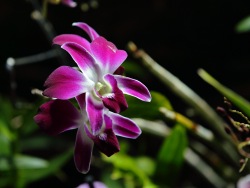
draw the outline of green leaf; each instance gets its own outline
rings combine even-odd
[[[134,97],[126,95],[126,97],[128,104],[128,109],[121,113],[123,115],[127,117],[134,118],[142,118],[146,119],[151,120],[161,119],[162,115],[162,113],[159,113],[159,109],[160,107],[164,107],[168,109],[172,110],[172,107],[169,101],[165,96],[158,92],[152,91],[151,92],[152,99],[151,102],[145,102],[138,99]]]
[[[16,137],[15,133],[14,135],[13,133],[10,129],[9,125],[5,124],[7,123],[1,120],[3,119],[0,119],[0,134],[4,137],[9,141],[13,141]]]
[[[19,178],[18,187],[25,187],[27,184],[38,180],[54,174],[55,175],[61,168],[72,156],[72,154],[73,152],[71,148],[70,150],[54,158],[47,163],[49,164],[45,166],[47,167],[32,169],[20,169],[19,172]]]
[[[43,168],[47,168],[49,164],[46,160],[39,158],[31,156],[25,155],[19,155],[21,154],[14,156],[14,158],[13,165],[14,165],[16,169],[20,170],[25,169],[32,169]],[[0,165],[0,170],[3,171],[5,171],[10,170],[11,166],[11,164],[9,164],[9,160],[6,158],[2,158],[0,161],[1,167]]]
[[[235,28],[237,32],[241,33],[245,32],[249,32],[250,30],[250,16],[248,16],[246,17],[240,21],[238,23],[236,26],[236,28]]]
[[[187,147],[187,137],[185,128],[182,125],[176,124],[174,128],[172,130],[169,136],[165,138],[157,157],[157,161],[155,174],[155,178],[156,182],[163,185],[167,187],[173,187],[177,180],[184,160],[184,152]]]
[[[23,169],[34,169],[43,168],[47,168],[49,164],[48,161],[40,158],[26,155],[22,155],[18,154],[20,155],[16,155],[14,159],[15,160],[16,168],[20,170]]]
[[[0,148],[1,146],[0,153],[0,157],[3,156],[5,156],[10,155],[11,151],[11,147],[9,139],[8,139],[0,133]]]
[[[112,177],[120,178],[124,178],[127,184],[128,182],[126,181],[133,181],[133,184],[142,185],[144,185],[141,187],[155,187],[151,180],[150,179],[150,175],[152,175],[154,171],[155,167],[155,165],[154,161],[150,158],[144,156],[138,157],[131,157],[124,153],[120,152],[110,157],[103,156],[104,161],[105,161],[114,165],[114,172],[112,173]]]
[[[146,77],[144,76],[149,74],[148,73],[146,69],[142,68],[141,64],[137,62],[126,60],[123,64],[122,66],[125,68],[125,74],[132,75],[136,76],[137,77],[142,79]]]
[[[230,89],[226,87],[220,83],[214,78],[204,70],[203,69],[199,69],[198,72],[199,76],[205,81],[212,86],[219,92],[228,99],[236,106],[241,110],[242,110],[243,113],[249,117],[250,117],[250,105],[249,101],[248,101],[241,96],[236,93]]]
[[[13,119],[13,107],[9,99],[2,96],[0,96],[0,105],[1,103],[0,112],[0,119],[4,122],[8,124],[10,121],[12,117]]]

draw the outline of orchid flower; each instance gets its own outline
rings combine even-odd
[[[131,120],[116,113],[110,111],[99,103],[99,112],[93,111],[93,98],[88,97],[89,93],[88,93],[75,97],[81,105],[79,111],[69,100],[60,100],[58,99],[49,101],[40,106],[38,114],[34,118],[35,122],[39,125],[39,127],[49,134],[54,135],[73,129],[78,129],[77,132],[75,144],[74,157],[75,165],[79,172],[86,173],[89,171],[93,147],[95,145],[103,153],[109,157],[120,150],[119,143],[116,136],[119,136],[134,139],[138,137],[141,133],[141,129]],[[84,100],[86,96],[87,100]]]
[[[237,184],[236,188],[249,188],[250,186],[250,174],[249,174],[245,176],[240,178],[237,183]]]
[[[72,0],[61,0],[61,3],[69,7],[73,8],[77,6],[77,3]]]
[[[49,0],[48,2],[52,3],[53,4],[57,4],[61,3],[69,7],[73,8],[77,6],[77,3],[72,0]]]
[[[72,98],[84,93],[89,93],[87,96],[87,102],[90,95],[95,101],[93,108],[99,108],[95,104],[98,104],[100,100],[106,108],[114,112],[118,113],[128,107],[124,94],[128,94],[141,100],[149,102],[151,100],[151,96],[146,86],[137,80],[131,78],[116,74],[116,70],[120,70],[121,65],[127,57],[127,53],[123,50],[117,49],[115,45],[101,36],[92,28],[85,23],[79,23],[79,22],[72,25],[77,26],[83,30],[89,35],[91,42],[84,38],[73,34],[63,34],[54,38],[53,42],[68,52],[78,66],[80,71],[68,66],[61,66],[51,73],[45,82],[44,86],[46,88],[43,93],[46,96],[64,100]]]
[[[85,183],[81,184],[76,188],[92,188],[90,187],[97,188],[107,188],[107,186],[103,183],[99,181],[95,181],[92,183]]]

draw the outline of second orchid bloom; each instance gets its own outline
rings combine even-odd
[[[58,134],[67,130],[78,128],[75,149],[75,163],[78,170],[83,173],[89,172],[89,166],[91,158],[93,145],[95,144],[101,152],[109,156],[119,151],[119,144],[116,135],[128,138],[136,138],[141,134],[141,130],[133,121],[118,114],[120,112],[124,110],[128,107],[124,94],[130,95],[143,101],[150,102],[151,96],[149,91],[146,86],[137,80],[120,75],[122,69],[121,65],[127,57],[127,53],[123,50],[119,50],[115,45],[98,34],[95,30],[85,23],[79,22],[73,24],[87,33],[90,39],[90,41],[78,35],[72,34],[63,34],[55,37],[53,43],[61,46],[62,49],[66,50],[77,64],[78,69],[67,66],[61,66],[51,73],[45,82],[45,89],[43,93],[47,97],[57,99],[48,102],[42,105],[39,112],[34,118],[35,122],[43,129],[49,133]],[[79,111],[67,100],[75,98],[79,106]]]

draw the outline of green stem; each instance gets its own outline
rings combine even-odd
[[[154,75],[177,96],[179,97],[190,106],[193,107],[203,120],[207,122],[211,129],[216,135],[214,136],[219,136],[218,139],[220,139],[223,146],[223,150],[227,151],[228,154],[234,163],[234,164],[238,164],[238,155],[235,149],[232,141],[225,132],[224,129],[225,121],[219,116],[217,114],[205,101],[186,85],[175,76],[168,71],[156,62],[144,51],[136,48],[138,47],[132,42],[128,42],[128,50],[132,53],[135,58],[139,59],[144,66],[147,67],[150,72]]]

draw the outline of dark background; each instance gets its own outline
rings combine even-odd
[[[80,8],[80,3],[87,3],[91,1],[77,1],[79,6],[73,9],[62,5],[49,5],[48,10],[48,19],[54,27],[55,34],[70,33],[83,33],[77,28],[70,25],[74,22],[81,21],[86,22],[94,28],[99,33],[114,43],[121,49],[125,49],[128,41],[134,41],[139,48],[143,48],[151,57],[179,78],[215,107],[222,97],[197,76],[197,68],[203,68],[224,84],[248,99],[250,98],[250,80],[249,76],[250,68],[250,55],[249,51],[250,39],[250,33],[237,33],[234,28],[238,22],[250,14],[250,5],[249,1],[208,0],[198,1],[192,0],[188,1],[180,0],[142,0],[132,1],[98,0],[99,5],[97,9],[91,8],[85,13]],[[1,46],[0,61],[1,65],[0,74],[0,92],[7,95],[10,95],[9,75],[5,68],[6,61],[8,57],[24,57],[46,51],[52,48],[51,42],[46,36],[37,22],[31,19],[31,13],[34,8],[29,1],[13,0],[0,0],[0,7]],[[42,89],[42,85],[45,79],[52,70],[59,65],[57,59],[51,59],[50,61],[16,67],[15,72],[15,78],[17,82],[16,96],[31,99],[30,92],[30,88],[38,88]],[[148,79],[150,81],[146,85],[153,90],[160,90],[163,88],[158,80],[152,79]]]
[[[144,49],[150,56],[185,83],[215,108],[223,102],[223,97],[197,75],[197,68],[203,68],[221,82],[247,99],[250,99],[250,33],[237,33],[234,28],[238,22],[250,14],[250,1],[214,0],[204,0],[200,1],[190,0],[139,0],[135,1],[129,0],[118,1],[114,0],[98,0],[99,8],[91,8],[86,12],[82,11],[79,6],[73,9],[62,5],[48,5],[48,19],[53,26],[55,34],[70,33],[82,33],[78,28],[71,26],[73,22],[83,21],[93,27],[98,33],[114,43],[118,48],[125,49],[128,41],[134,41],[139,48]],[[47,51],[54,47],[37,22],[30,18],[34,8],[29,1],[21,0],[0,0],[0,32],[1,36],[0,59],[0,94],[13,97],[10,87],[10,75],[6,68],[6,60],[10,57],[18,58],[28,56]],[[62,63],[54,58],[43,62],[15,67],[14,79],[17,85],[14,97],[32,101],[35,97],[29,92],[33,88],[42,89],[43,82],[54,69]],[[151,90],[158,90],[171,98],[177,111],[183,110],[183,103],[167,89],[152,75],[145,75],[144,83]],[[88,1],[78,0],[79,5]],[[78,173],[74,171],[76,178]]]

